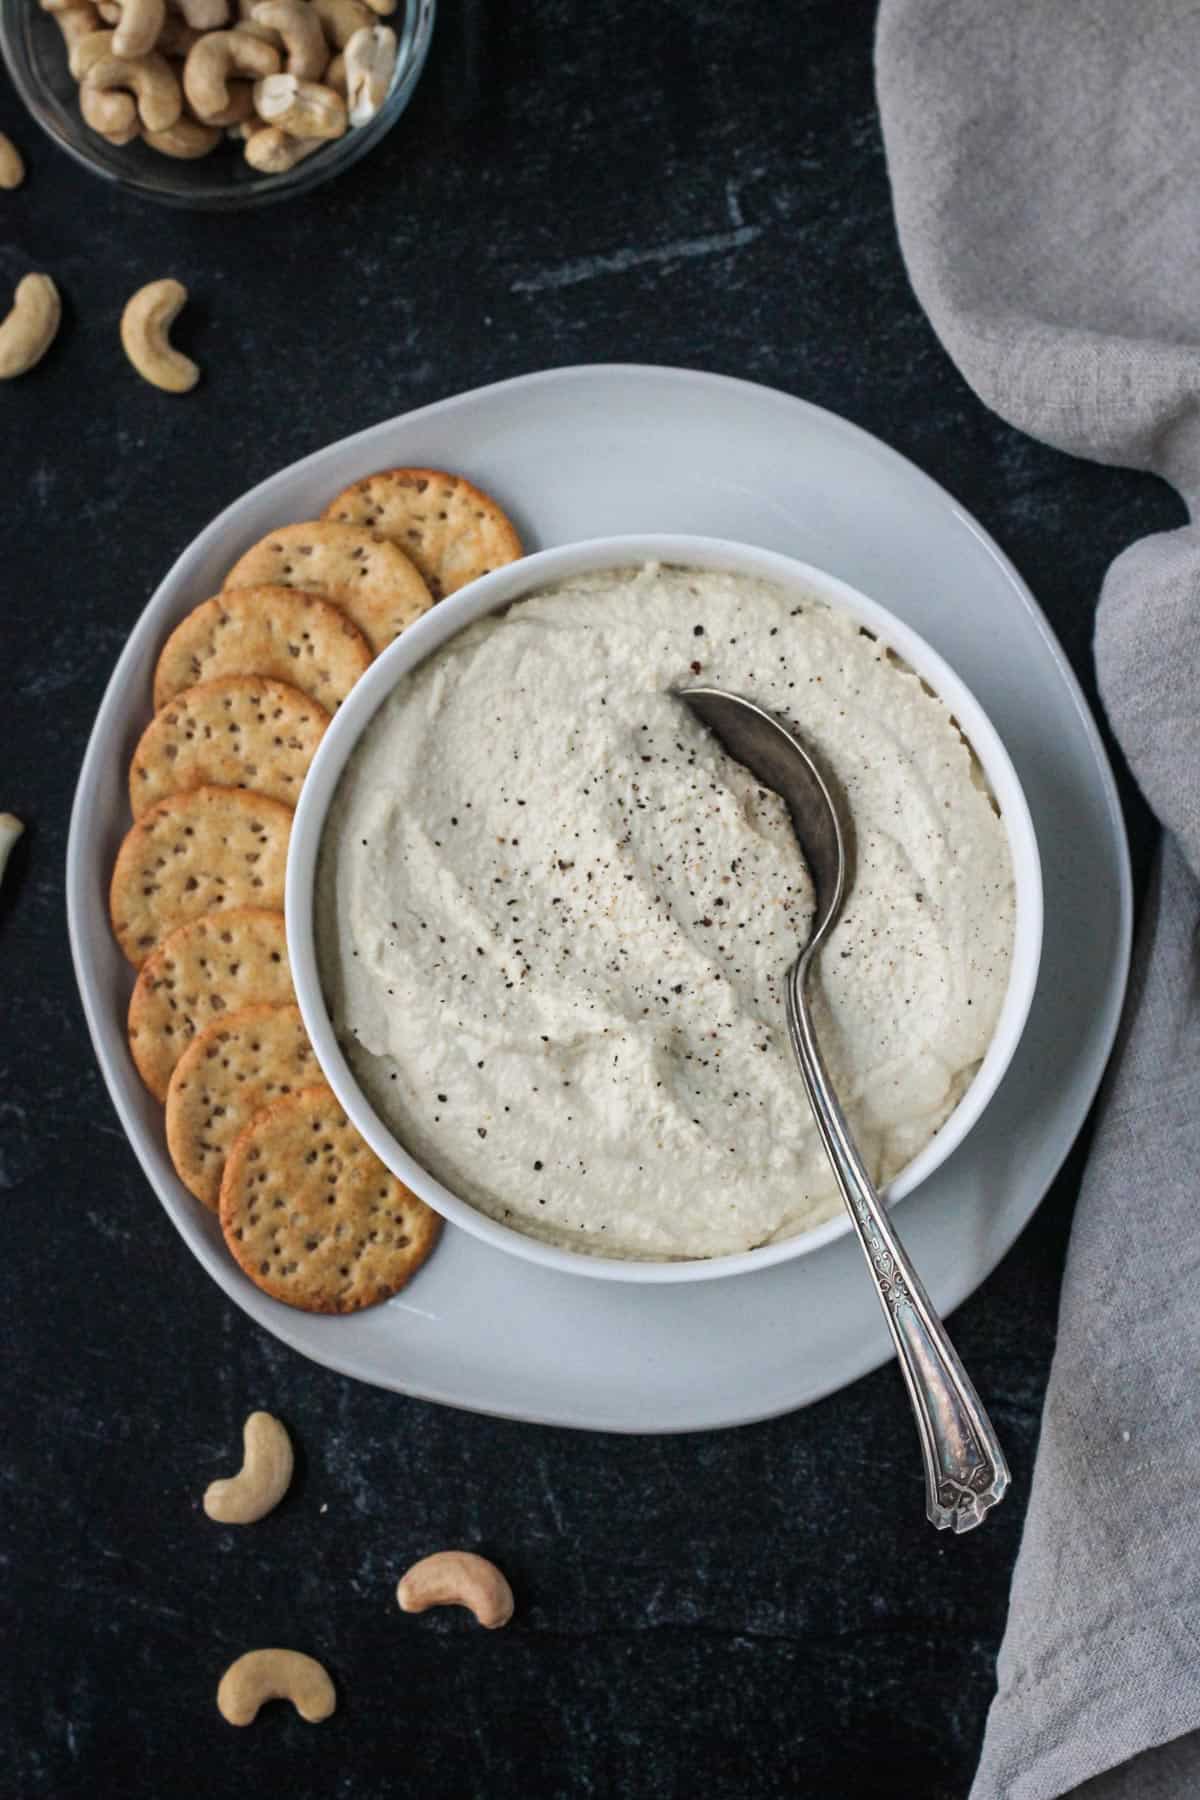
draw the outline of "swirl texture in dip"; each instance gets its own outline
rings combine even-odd
[[[847,615],[756,578],[655,566],[578,577],[473,624],[402,680],[368,726],[343,775],[321,846],[317,934],[324,986],[339,1039],[376,1110],[412,1154],[452,1191],[509,1226],[571,1248],[626,1258],[710,1257],[739,1251],[816,1226],[841,1205],[787,1044],[783,980],[812,919],[813,887],[782,803],[721,750],[670,691],[697,679],[747,695],[791,725],[839,781],[853,816],[856,873],[843,916],[818,959],[815,1020],[836,1086],[874,1179],[886,1183],[931,1140],[975,1072],[995,1027],[1010,970],[1015,892],[1006,837],[976,761],[942,701]]]

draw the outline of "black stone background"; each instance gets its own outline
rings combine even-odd
[[[1179,522],[1175,499],[1153,481],[1068,460],[1021,437],[984,411],[951,367],[910,293],[895,238],[872,86],[870,0],[724,6],[703,0],[610,0],[603,6],[444,0],[431,59],[409,114],[365,164],[303,201],[237,217],[174,214],[111,193],[44,142],[4,81],[0,121],[28,155],[28,185],[0,199],[0,277],[49,269],[67,297],[61,337],[37,373],[0,389],[4,709],[1,802],[31,822],[0,897],[0,1264],[5,1378],[2,1539],[8,1640],[0,1667],[0,1789],[26,1795],[577,1796],[965,1795],[978,1753],[1035,1446],[1080,1153],[1008,1258],[954,1319],[954,1333],[1012,1453],[1014,1493],[984,1531],[952,1543],[926,1526],[912,1427],[894,1366],[795,1416],[736,1431],[675,1439],[600,1437],[469,1416],[356,1385],[302,1360],[249,1323],[190,1259],[134,1163],[94,1066],[67,957],[62,890],[68,807],[94,710],[123,639],[168,563],[217,510],[268,473],[345,432],[479,383],[555,364],[612,359],[659,361],[750,376],[831,407],[896,445],[976,511],[1033,585],[1090,692],[1092,610],[1106,564],[1132,537]],[[325,1657],[342,1695],[336,1720],[314,1728],[277,1706],[244,1733],[224,1725],[212,1703],[218,1674],[244,1648],[276,1640]],[[403,1620],[392,1587],[410,1554],[457,1541],[490,1551],[513,1576],[519,1619],[494,1636],[453,1612]],[[279,1513],[249,1532],[213,1527],[197,1504],[206,1480],[234,1465],[242,1417],[258,1404],[278,1410],[301,1446],[301,1475]],[[182,400],[143,386],[122,361],[115,324],[131,290],[169,272],[193,292],[178,338],[205,366],[203,386]],[[760,236],[740,249],[687,256],[668,247],[730,232],[729,186]],[[1140,877],[1150,845],[1146,812],[1125,783]],[[579,259],[598,259],[570,284],[543,280]]]

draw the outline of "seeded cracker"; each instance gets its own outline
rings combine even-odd
[[[276,800],[227,787],[203,786],[159,802],[131,827],[118,853],[110,891],[111,922],[124,954],[138,967],[169,932],[190,919],[220,909],[251,905],[281,910],[292,810]]]
[[[143,1081],[160,1102],[165,1102],[171,1074],[190,1041],[209,1024],[252,1004],[288,1004],[294,1002],[283,913],[252,908],[242,908],[206,915],[173,931],[141,968],[129,1008],[128,1033],[131,1052]]]
[[[411,560],[395,543],[365,528],[348,524],[317,521],[283,526],[247,551],[226,577],[225,590],[260,584],[282,585],[316,593],[342,608],[377,654],[433,604],[429,589]]]
[[[177,1064],[169,1084],[166,1103],[166,1131],[168,1148],[180,1179],[202,1203],[216,1210],[226,1156],[235,1138],[253,1116],[272,1101],[312,1084],[321,1074],[305,1033],[298,1006],[254,1005],[211,1023],[194,1039]]]
[[[193,687],[166,704],[147,727],[134,754],[130,772],[130,801],[135,819],[168,795],[203,785],[242,787],[294,806],[309,765],[330,719],[324,708],[290,684],[248,675],[222,677]]]
[[[364,526],[398,543],[419,569],[436,601],[494,569],[519,559],[524,552],[514,526],[494,500],[463,477],[432,469],[396,468],[367,477],[344,490],[326,508],[325,519]]]
[[[172,633],[160,655],[154,678],[154,703],[156,710],[188,688],[227,675],[252,675],[288,682],[332,713],[372,661],[371,650],[363,634],[336,606],[316,596],[283,586],[263,585],[230,590],[197,606]]]
[[[313,1086],[261,1111],[239,1135],[228,1156],[220,1194],[220,1224],[230,1251],[252,1281],[271,1296],[307,1311],[346,1314],[385,1300],[401,1289],[432,1252],[442,1221],[387,1170],[352,1127],[327,1086]]]

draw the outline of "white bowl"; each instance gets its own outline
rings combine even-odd
[[[321,1068],[347,1115],[385,1165],[445,1218],[499,1249],[565,1273],[629,1282],[681,1283],[739,1274],[808,1254],[851,1229],[844,1215],[787,1239],[741,1253],[696,1260],[645,1261],[605,1258],[549,1245],[496,1222],[446,1188],[405,1149],[372,1108],[339,1048],[320,982],[314,930],[315,876],[325,819],[347,760],[372,717],[402,677],[472,621],[541,589],[587,571],[656,562],[756,576],[824,601],[866,625],[902,656],[947,704],[975,751],[1001,810],[1011,851],[1016,893],[1015,934],[1010,978],[995,1032],[974,1079],[931,1143],[883,1190],[889,1204],[910,1193],[955,1150],[982,1114],[1017,1050],[1036,986],[1042,939],[1042,882],[1036,838],[1023,790],[1004,746],[980,705],[941,657],[893,614],[827,573],[782,555],[725,540],[675,535],[641,535],[588,540],[534,554],[481,578],[432,609],[381,654],[338,709],[310,767],[297,806],[289,850],[285,904],[291,970],[302,1016]],[[797,1106],[807,1105],[797,1072]]]

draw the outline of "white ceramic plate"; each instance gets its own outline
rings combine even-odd
[[[629,532],[662,531],[726,537],[780,551],[826,569],[876,598],[927,639],[974,690],[1008,748],[1026,793],[1042,853],[1046,920],[1040,981],[1018,1056],[983,1118],[957,1152],[902,1206],[902,1233],[943,1313],[959,1303],[992,1269],[1027,1221],[1067,1153],[1094,1097],[1115,1033],[1128,965],[1132,907],[1127,850],[1115,787],[1095,728],[1066,659],[1023,583],[985,533],[944,491],[884,445],[832,415],[769,389],[701,373],[620,365],[551,370],[453,398],[335,444],[265,482],[215,520],[172,568],[133,632],[103,700],[79,780],[68,848],[68,911],[73,954],[90,1031],[118,1113],[151,1183],[189,1246],[231,1298],[283,1341],[339,1371],[424,1398],[529,1420],[620,1431],[688,1430],[747,1422],[812,1402],[885,1361],[890,1344],[854,1240],[845,1237],[800,1260],[725,1280],[662,1288],[587,1281],[510,1257],[451,1227],[423,1274],[391,1304],[344,1320],[304,1315],[261,1296],[228,1259],[215,1224],[176,1181],[165,1150],[160,1109],[142,1087],[127,1052],[123,1023],[132,977],[107,927],[107,888],[114,855],[128,823],[125,783],[129,757],[149,713],[150,675],[158,648],[177,619],[215,589],[235,556],[277,523],[313,516],[339,487],[378,467],[409,462],[458,468],[497,494],[532,548]]]

